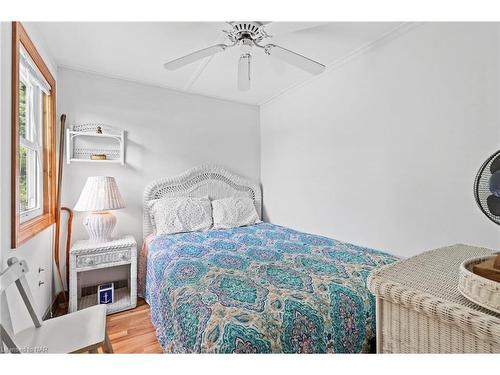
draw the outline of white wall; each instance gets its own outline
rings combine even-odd
[[[499,96],[499,41],[497,24],[489,23],[433,23],[420,25],[393,40],[379,46],[261,107],[261,169],[265,213],[271,222],[409,256],[427,249],[459,242],[495,247],[499,245],[499,228],[488,220],[475,205],[472,189],[475,173],[485,158],[498,149],[500,140],[498,116]]]
[[[67,113],[67,125],[88,122],[101,122],[127,130],[126,165],[115,164],[75,163],[65,166],[64,172],[62,204],[72,208],[76,202],[87,177],[94,175],[109,175],[115,177],[126,204],[126,209],[114,211],[117,217],[116,235],[133,234],[139,243],[142,239],[142,196],[145,186],[156,179],[181,173],[191,167],[207,163],[220,164],[237,173],[257,181],[260,179],[260,150],[259,107],[246,105],[196,95],[184,94],[170,90],[66,69],[59,69],[60,100],[60,113]],[[73,239],[88,238],[81,221],[85,214],[75,212]]]
[[[47,312],[55,295],[52,276],[53,266],[52,254],[53,226],[48,228],[15,250],[10,250],[11,217],[10,212],[11,146],[11,54],[12,45],[11,41],[12,27],[10,22],[2,22],[0,26],[0,72],[1,80],[0,119],[1,123],[0,130],[0,157],[1,175],[0,206],[1,210],[0,245],[0,269],[4,269],[8,258],[13,256],[27,261],[30,271],[27,278],[41,317]],[[14,286],[7,291],[7,300],[9,309],[12,316],[14,330],[18,331],[30,324],[29,316]],[[24,24],[26,30],[53,75],[57,79],[57,68],[42,41],[35,27],[29,24]],[[38,273],[39,268],[46,270]],[[44,282],[40,286],[39,282]]]

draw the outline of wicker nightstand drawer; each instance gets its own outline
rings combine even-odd
[[[121,249],[123,250],[112,252],[100,253],[89,255],[80,255],[76,257],[77,259],[76,264],[78,268],[93,266],[106,263],[106,264],[126,261],[130,261],[131,257],[131,249]]]

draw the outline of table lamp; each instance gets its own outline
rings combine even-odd
[[[104,176],[93,176],[88,177],[80,196],[74,208],[75,211],[90,211],[91,213],[84,219],[84,225],[89,235],[90,241],[98,243],[106,242],[112,239],[111,235],[116,223],[116,217],[108,211],[125,207],[123,199],[120,193],[114,177]]]

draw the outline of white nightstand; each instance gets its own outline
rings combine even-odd
[[[113,282],[115,287],[114,296],[114,302],[107,305],[107,315],[136,307],[137,301],[137,244],[133,236],[126,236],[109,242],[101,243],[93,243],[86,240],[77,241],[72,245],[70,255],[70,290],[69,313],[97,304],[97,286],[104,283]]]

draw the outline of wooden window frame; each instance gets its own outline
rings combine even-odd
[[[43,230],[55,223],[56,191],[56,175],[55,171],[56,153],[56,82],[26,31],[20,22],[12,22],[12,91],[11,95],[12,101],[11,115],[12,131],[11,158],[11,215],[12,219],[11,230],[11,248],[15,249]],[[19,79],[20,47],[21,43],[51,88],[50,95],[44,101],[43,114],[46,121],[43,125],[43,150],[42,154],[43,164],[43,209],[42,214],[30,220],[21,223],[20,218],[19,185],[20,174],[19,161]]]

